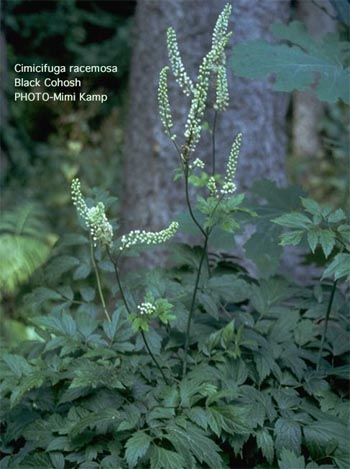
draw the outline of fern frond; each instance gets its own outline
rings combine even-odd
[[[2,293],[13,293],[19,285],[27,281],[36,269],[47,260],[51,249],[51,244],[48,237],[48,230],[43,220],[44,211],[38,206],[30,203],[25,203],[13,210],[2,212],[0,221],[0,257],[1,261],[0,278],[0,289]]]
[[[5,211],[1,213],[0,224],[0,235],[4,233],[14,234],[20,236],[30,236],[41,239],[45,238],[47,234],[47,227],[43,220],[45,216],[44,210],[39,206],[33,203],[23,203],[13,210]]]

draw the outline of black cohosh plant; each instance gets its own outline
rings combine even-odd
[[[72,183],[72,200],[79,214],[83,219],[90,233],[91,255],[92,263],[94,268],[98,290],[104,313],[108,321],[111,322],[111,317],[107,309],[101,285],[99,270],[95,261],[93,248],[99,243],[105,248],[109,258],[113,264],[116,278],[121,296],[125,307],[133,323],[133,329],[140,332],[145,345],[155,364],[158,368],[166,383],[167,380],[147,341],[144,331],[148,331],[148,323],[150,319],[159,318],[165,325],[173,316],[169,312],[173,306],[164,299],[158,299],[152,302],[148,300],[137,307],[136,313],[132,312],[124,293],[119,273],[118,261],[122,253],[133,246],[145,244],[148,245],[154,245],[165,242],[175,234],[178,228],[178,222],[171,223],[168,228],[158,232],[151,232],[136,230],[132,231],[128,234],[122,236],[113,247],[113,229],[106,216],[104,204],[100,202],[95,206],[88,208],[81,192],[79,179],[74,179]],[[111,251],[115,247],[119,253],[114,258]]]
[[[184,178],[186,204],[191,218],[203,237],[203,245],[194,285],[188,314],[183,357],[182,377],[186,375],[190,340],[192,319],[195,309],[200,278],[205,259],[209,269],[208,250],[210,235],[217,224],[231,233],[237,226],[233,218],[234,212],[240,211],[252,214],[250,210],[243,208],[241,204],[245,198],[243,194],[235,195],[236,190],[235,177],[239,152],[242,141],[242,135],[238,134],[233,142],[224,177],[215,173],[215,125],[218,112],[225,111],[229,102],[228,83],[227,85],[225,48],[231,35],[227,30],[232,6],[227,5],[219,16],[213,32],[211,49],[202,61],[196,82],[192,82],[185,70],[179,51],[175,31],[170,27],[167,36],[168,55],[173,75],[185,94],[191,98],[188,115],[182,140],[172,133],[173,124],[168,94],[167,75],[170,67],[164,67],[160,73],[158,96],[160,117],[166,133],[174,144],[180,163],[178,174]],[[122,300],[132,322],[134,330],[140,332],[147,349],[166,382],[168,381],[152,352],[144,333],[149,328],[148,323],[156,317],[165,324],[176,317],[171,313],[172,305],[165,299],[149,300],[153,296],[147,292],[145,301],[133,311],[127,300],[120,277],[118,264],[120,257],[125,251],[141,245],[155,245],[168,241],[178,230],[178,222],[172,222],[167,229],[159,232],[149,232],[142,230],[134,230],[114,242],[112,226],[107,219],[102,201],[89,209],[80,191],[80,181],[76,178],[72,183],[72,194],[73,202],[90,231],[91,241],[95,247],[98,242],[105,248],[108,256],[113,265]],[[211,82],[215,85],[216,97],[214,108],[213,142],[211,172],[205,172],[205,163],[199,158],[195,156],[196,148],[201,136],[204,113],[208,106],[208,93]],[[195,215],[189,191],[189,184],[205,186],[207,198],[197,196],[197,208],[206,217],[202,224]],[[96,280],[104,312],[109,321],[110,318],[102,292],[99,273],[95,263]],[[195,174],[201,170],[200,178]],[[112,255],[115,249],[117,256]]]
[[[191,217],[203,237],[203,249],[198,268],[187,321],[186,336],[183,363],[183,377],[186,373],[188,352],[190,340],[191,325],[202,268],[208,253],[209,238],[216,224],[231,232],[237,226],[233,219],[234,212],[239,211],[251,212],[241,207],[244,198],[244,194],[234,195],[237,186],[234,181],[239,153],[243,135],[239,134],[234,140],[227,164],[227,169],[224,179],[216,173],[215,137],[217,113],[225,110],[229,103],[229,96],[226,69],[226,61],[225,48],[231,35],[227,30],[232,7],[227,4],[217,21],[213,32],[211,49],[203,59],[199,69],[197,80],[194,84],[186,71],[179,51],[175,32],[173,28],[168,28],[167,39],[168,53],[171,69],[176,80],[186,96],[191,97],[191,101],[183,138],[179,139],[172,131],[173,124],[168,94],[167,77],[169,66],[164,67],[160,73],[158,96],[160,115],[165,132],[174,144],[179,159],[181,171],[177,174],[182,174],[184,179],[186,204]],[[200,139],[203,126],[203,117],[207,106],[209,88],[212,77],[214,82],[216,94],[213,129],[211,173],[206,172],[203,160],[194,156],[197,145]],[[197,208],[205,215],[205,221],[201,224],[194,212],[188,187],[191,183],[197,186],[201,185],[206,187],[208,194],[207,198],[197,196]],[[195,176],[197,169],[201,170],[201,178]]]
[[[234,178],[242,136],[234,137],[225,175],[220,177],[215,170],[215,132],[217,113],[223,111],[228,102],[224,49],[228,39],[227,26],[231,8],[227,5],[215,25],[211,49],[202,62],[195,83],[185,72],[178,49],[174,29],[168,31],[169,60],[175,78],[189,97],[189,114],[182,139],[172,133],[171,111],[167,91],[167,67],[161,71],[159,89],[160,114],[166,133],[173,142],[179,161],[178,177],[183,177],[188,212],[202,239],[202,246],[174,245],[175,265],[170,269],[153,269],[145,275],[134,274],[132,281],[120,277],[119,264],[121,258],[172,239],[180,227],[176,221],[160,232],[137,230],[118,236],[116,224],[107,216],[112,200],[100,193],[84,198],[78,178],[72,181],[72,199],[87,234],[67,235],[44,271],[44,282],[26,298],[37,315],[30,320],[36,334],[32,340],[2,354],[0,361],[2,404],[0,408],[2,469],[72,469],[223,469],[247,467],[293,469],[335,468],[349,469],[348,423],[348,390],[349,312],[340,289],[322,285],[300,288],[281,277],[253,278],[228,258],[208,261],[208,254],[216,229],[231,233],[239,227],[237,212],[249,217],[253,212],[242,206],[244,196],[237,193]],[[318,243],[333,260],[325,272],[340,282],[346,274],[348,250],[346,235],[348,229],[342,212],[323,212],[304,199],[305,208],[322,212],[311,217],[295,213],[274,220],[281,225],[294,228],[298,233],[285,233],[282,242],[299,241],[305,233],[313,251]],[[210,169],[196,154],[209,87],[213,81],[216,91]],[[194,204],[189,189],[191,184],[202,189]]]

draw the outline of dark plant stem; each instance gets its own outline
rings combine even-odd
[[[147,350],[153,361],[157,367],[161,374],[166,384],[168,385],[169,383],[157,360],[152,352],[147,340],[145,334],[143,330],[140,331],[140,332]]]
[[[207,259],[208,274],[210,275],[210,271],[208,253],[208,243],[211,232],[213,227],[207,230],[204,229],[200,224],[193,213],[193,212],[189,195],[188,176],[188,166],[186,163],[184,170],[185,182],[186,202],[191,217],[194,222],[204,236],[204,241],[203,250],[198,269],[194,288],[192,298],[188,319],[187,323],[185,343],[183,365],[183,376],[185,376],[187,369],[187,359],[190,339],[191,325],[198,288],[201,273],[204,259]],[[211,215],[212,217],[222,200],[223,196],[221,196],[218,201]],[[214,161],[215,159],[215,155],[213,155]]]
[[[212,132],[212,176],[214,176],[216,172],[216,145],[215,138],[216,130],[217,116],[218,114],[216,110],[215,109],[214,116]]]
[[[205,258],[206,258],[208,241],[209,237],[207,233],[205,233],[205,240],[203,250],[198,269],[194,288],[192,296],[191,304],[187,323],[185,343],[184,354],[183,367],[183,371],[182,373],[185,377],[187,369],[187,358],[189,346],[191,325],[198,288],[203,263]]]
[[[182,170],[184,171],[184,164],[180,149],[174,138],[172,138],[173,136],[171,133],[169,127],[168,129],[168,135],[176,150],[176,152],[178,156]]]
[[[193,221],[196,225],[205,238],[206,236],[206,232],[198,221],[193,212],[189,194],[189,188],[188,173],[189,169],[188,168],[188,164],[186,163],[184,171],[185,179],[185,189],[186,203],[191,217]]]
[[[329,300],[325,318],[325,322],[324,327],[321,343],[319,353],[317,365],[317,371],[319,370],[320,364],[322,357],[324,346],[326,336],[327,332],[329,319],[333,302],[336,289],[337,281],[336,279],[333,283],[333,285]]]
[[[106,249],[109,257],[114,267],[115,274],[120,293],[125,307],[128,313],[131,314],[131,310],[125,296],[123,287],[122,286],[120,277],[119,272],[118,264],[111,254],[111,253],[107,245]],[[146,338],[144,331],[140,330],[145,346],[153,361],[156,366],[160,372],[164,380],[167,385],[169,384],[167,379],[158,362],[151,350]]]
[[[114,267],[115,275],[119,289],[124,305],[128,313],[131,314],[131,310],[126,299],[123,288],[121,282],[119,272],[118,264],[111,254],[109,249],[107,246],[106,250],[109,257]]]
[[[108,312],[104,298],[103,292],[102,289],[101,282],[97,265],[94,256],[93,242],[90,239],[90,254],[96,278],[98,290],[102,305],[105,315],[108,321],[111,322],[111,318]]]
[[[189,193],[189,161],[186,154],[182,154],[181,150],[173,139],[172,140],[179,157],[183,171],[185,180],[185,194],[187,207],[192,220],[204,237],[204,241],[203,250],[200,261],[196,277],[187,324],[184,352],[183,366],[182,375],[185,376],[187,369],[187,361],[190,339],[191,325],[198,289],[202,268],[205,258],[207,261],[208,274],[210,277],[210,271],[208,251],[208,244],[209,238],[212,228],[205,230],[197,219],[193,211]],[[216,170],[216,144],[215,140],[217,117],[217,112],[215,110],[212,133],[212,174],[214,177]],[[221,196],[213,211],[212,215],[214,214],[222,199]],[[191,140],[192,132],[188,139],[187,144],[189,148]],[[171,136],[170,129],[168,129],[169,136]]]
[[[201,225],[195,216],[193,211],[189,193],[188,171],[188,163],[186,163],[184,167],[185,184],[186,204],[187,204],[188,210],[193,221],[196,225],[204,237],[205,238],[208,236],[205,230]],[[210,274],[209,259],[207,242],[206,245],[206,249],[205,247],[206,254],[208,273],[209,276]]]

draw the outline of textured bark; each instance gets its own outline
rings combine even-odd
[[[321,153],[322,149],[322,143],[319,131],[319,124],[323,117],[325,108],[323,103],[318,100],[314,93],[307,91],[305,92],[295,92],[293,99],[293,154],[301,159],[307,157],[315,157]],[[316,4],[308,0],[299,0],[297,7],[298,18],[306,25],[309,32],[314,38],[319,38],[325,34],[336,31],[336,21],[329,16],[334,14],[333,8],[328,0],[318,0]]]
[[[314,158],[321,155],[322,151],[322,142],[319,130],[319,124],[324,116],[325,106],[317,97],[314,93],[310,91],[302,92],[296,91],[293,96],[293,109],[292,140],[293,156],[300,159],[300,163],[309,157]],[[317,0],[317,5],[313,2],[309,0],[299,0],[297,6],[297,16],[306,26],[311,36],[315,38],[319,38],[326,34],[336,30],[336,22],[330,17],[335,15],[333,8],[328,0]],[[306,251],[297,247],[293,247],[289,246],[285,251],[281,262],[285,272],[289,272],[298,283],[303,284],[318,282],[322,274],[322,269],[312,265],[305,266],[301,263],[302,257]],[[299,175],[298,183],[302,185],[305,179],[308,180],[310,175],[305,173]]]
[[[166,46],[166,32],[169,25],[176,29],[181,54],[185,66],[192,79],[195,79],[200,61],[211,47],[211,33],[218,16],[227,0],[204,1],[184,0],[151,1],[141,0],[137,5],[135,32],[130,84],[130,103],[124,155],[124,185],[122,199],[122,231],[137,228],[157,230],[166,226],[174,214],[185,209],[183,182],[173,184],[173,172],[178,164],[178,158],[172,144],[163,132],[158,114],[157,99],[157,89],[159,74],[162,67],[168,64]],[[285,94],[273,92],[269,83],[233,77],[233,73],[229,70],[231,103],[228,111],[218,117],[216,142],[217,168],[224,169],[233,139],[238,132],[242,132],[244,140],[237,172],[238,185],[241,190],[249,187],[255,179],[268,178],[274,180],[280,185],[284,185],[286,181],[284,162],[286,150],[286,115],[289,97]],[[268,29],[274,21],[286,22],[289,17],[290,5],[289,0],[234,0],[230,29],[234,32],[229,45],[258,38],[272,39]],[[169,75],[170,95],[176,134],[182,136],[188,110],[189,102]],[[211,135],[205,131],[197,148],[197,156],[210,163],[211,156]],[[213,119],[213,110],[206,117],[211,127]],[[228,51],[228,62],[231,55]]]

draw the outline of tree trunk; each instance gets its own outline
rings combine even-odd
[[[293,148],[293,156],[297,161],[296,166],[306,168],[297,174],[297,183],[301,185],[306,184],[310,177],[310,163],[306,166],[302,163],[311,158],[314,162],[318,158],[322,157],[322,141],[319,130],[319,124],[324,116],[325,106],[312,91],[295,91],[293,95],[292,150]],[[305,24],[310,35],[315,38],[319,38],[328,33],[336,31],[336,21],[330,17],[335,15],[329,0],[317,0],[317,2],[313,2],[309,0],[299,0],[297,4],[297,18]],[[322,269],[313,265],[303,265],[301,261],[302,257],[306,252],[306,250],[296,247],[289,246],[284,252],[282,259],[282,263],[285,272],[289,272],[299,284],[303,284],[312,283],[322,275]]]
[[[316,95],[310,91],[300,92],[298,91],[294,93],[293,102],[293,154],[301,161],[308,157],[316,158],[317,156],[321,156],[322,148],[322,143],[319,129],[319,125],[324,115],[324,104],[320,102]],[[328,0],[318,0],[317,4],[307,0],[299,0],[297,7],[298,17],[306,26],[311,36],[315,38],[319,38],[328,33],[336,31],[336,22],[330,15],[334,15],[334,10]],[[304,182],[302,175],[300,183]],[[307,179],[310,176],[305,173]]]
[[[122,227],[125,231],[135,228],[157,230],[166,226],[175,213],[185,208],[183,187],[181,183],[172,183],[173,171],[179,163],[172,143],[163,133],[158,113],[157,92],[159,73],[162,67],[168,64],[166,45],[166,30],[171,25],[176,31],[180,50],[184,64],[191,78],[195,79],[202,57],[209,51],[211,44],[211,34],[218,15],[227,1],[170,0],[162,1],[141,0],[137,3],[134,50],[131,67],[129,116],[125,142],[124,161],[124,179],[122,213]],[[289,97],[285,94],[273,92],[269,83],[238,78],[229,69],[231,100],[229,110],[218,117],[216,139],[216,152],[218,160],[218,168],[224,168],[235,134],[243,132],[243,145],[237,171],[238,186],[241,190],[249,187],[255,179],[270,178],[282,186],[286,180],[284,164],[286,149],[286,115]],[[289,18],[290,5],[289,0],[234,0],[230,29],[234,32],[229,45],[258,38],[270,38],[269,27],[275,20],[284,22]],[[176,134],[182,137],[190,103],[169,74],[170,100]],[[209,162],[211,150],[211,134],[205,131],[195,155]],[[214,114],[212,110],[206,117],[211,128]],[[227,55],[229,64],[230,50]]]

